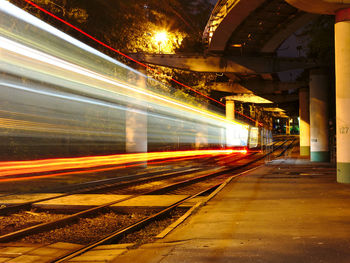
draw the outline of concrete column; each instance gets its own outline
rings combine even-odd
[[[328,91],[329,85],[328,78],[325,71],[321,69],[315,69],[310,71],[310,81],[309,85],[310,87],[310,160],[316,162],[329,162],[329,151],[328,112]]]
[[[350,8],[340,10],[336,13],[335,36],[335,56],[336,78],[336,123],[337,153],[337,181],[341,183],[350,183]]]
[[[226,119],[231,120],[235,120],[235,108],[234,101],[232,100],[226,100]]]
[[[209,144],[209,128],[207,124],[199,124],[199,123],[195,125],[196,132],[195,141],[195,149],[207,148]],[[204,104],[202,104],[201,107],[204,110],[208,110],[208,105]]]
[[[205,124],[197,124],[196,127],[197,133],[196,131],[195,144],[195,148],[198,149],[204,148],[208,147],[208,126]]]
[[[309,105],[309,90],[305,88],[301,88],[300,90],[299,88],[299,120],[300,142],[300,155],[303,156],[310,156],[310,126]]]
[[[273,129],[273,117],[270,117],[269,120],[269,128],[271,132]]]
[[[290,135],[290,119],[288,118],[286,118],[286,135]]]
[[[259,115],[256,111],[255,118],[255,127],[259,127],[260,113]]]
[[[129,153],[143,152],[147,152],[147,110],[143,110],[135,109],[131,104],[126,111],[126,121],[125,125],[126,133],[126,152]],[[135,74],[137,73],[130,72],[129,79],[133,80],[136,85],[141,88],[146,88],[146,84],[147,82],[146,78],[141,75]],[[138,94],[135,94],[134,99],[136,100],[141,99]],[[145,74],[145,70],[139,68],[138,70]]]
[[[232,121],[235,119],[234,102],[233,100],[226,100],[226,119]],[[234,146],[233,145],[233,141],[234,133],[235,133],[234,129],[231,125],[227,125],[226,130],[226,147]]]

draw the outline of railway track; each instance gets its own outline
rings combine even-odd
[[[7,242],[17,240],[23,237],[63,227],[77,221],[82,218],[92,216],[97,213],[108,210],[113,205],[145,195],[167,194],[172,193],[178,194],[178,188],[187,193],[186,197],[164,209],[150,216],[133,223],[125,227],[122,227],[110,234],[108,234],[96,241],[90,243],[84,247],[85,251],[75,251],[74,253],[81,253],[98,245],[112,239],[117,239],[121,236],[136,230],[153,220],[163,216],[183,203],[198,196],[211,191],[228,178],[232,176],[232,172],[236,172],[235,176],[239,176],[240,172],[244,169],[253,165],[258,166],[258,162],[273,153],[280,151],[279,156],[283,155],[284,152],[293,145],[294,141],[290,142],[286,141],[275,147],[273,152],[257,155],[253,154],[237,158],[231,161],[226,160],[226,166],[208,171],[204,172],[205,168],[201,169],[197,168],[185,169],[171,172],[167,174],[157,173],[152,179],[148,178],[141,178],[130,180],[127,182],[113,182],[106,180],[107,184],[100,182],[91,182],[91,184],[85,184],[85,188],[62,194],[60,197],[78,193],[93,193],[117,188],[121,189],[124,187],[142,183],[146,184],[153,180],[164,180],[178,176],[180,179],[172,183],[168,182],[163,186],[146,190],[140,193],[132,195],[88,209],[71,214],[50,222],[39,224],[11,232],[0,236],[0,242]],[[17,211],[23,209],[29,209],[36,203],[43,200],[43,199],[25,204],[21,204],[16,207]],[[183,175],[188,177],[189,174],[194,172],[198,175],[192,178],[181,179]],[[242,161],[245,163],[233,166],[232,163],[236,163]],[[69,260],[64,257],[59,260]],[[8,207],[8,211],[15,208]],[[76,255],[72,253],[69,257]],[[249,158],[256,157],[252,160]],[[225,161],[226,157],[221,160]],[[92,187],[95,183],[97,186]],[[198,184],[202,184],[201,188]]]
[[[208,168],[207,164],[199,167],[199,165],[158,171],[154,172],[145,172],[140,174],[130,175],[106,179],[92,181],[76,184],[72,186],[57,188],[45,191],[45,192],[60,193],[52,197],[47,197],[33,200],[23,203],[11,205],[4,205],[0,210],[0,215],[6,215],[25,209],[31,209],[33,204],[40,202],[61,198],[67,196],[76,194],[99,193],[105,193],[113,190],[110,189],[119,189],[135,185],[150,183],[150,182],[163,180],[180,176],[195,172],[206,171]],[[238,157],[231,156],[219,159],[225,160],[227,158],[231,158],[230,163],[239,160],[249,157],[248,156]],[[3,197],[7,197],[20,193],[13,193],[11,194],[3,195]],[[204,161],[208,159],[204,157]]]

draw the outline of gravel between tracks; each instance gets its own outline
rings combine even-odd
[[[0,235],[4,235],[11,232],[35,225],[40,223],[44,223],[59,219],[67,215],[63,214],[54,214],[43,212],[37,212],[33,209],[29,211],[23,211],[7,216],[0,216]]]
[[[85,245],[97,240],[112,232],[123,228],[144,218],[149,215],[155,212],[147,210],[136,213],[126,214],[122,214],[109,211],[105,213],[101,213],[93,217],[82,218],[77,222],[73,224],[46,232],[40,233],[22,238],[16,241],[23,243],[48,244],[58,242],[67,242]],[[0,226],[1,234],[5,234],[29,226],[44,222],[48,222],[65,216],[65,214],[56,214],[43,212],[25,211],[6,217],[0,217]],[[152,241],[156,235],[181,216],[185,211],[185,209],[176,209],[167,216],[151,223],[141,230],[126,236],[119,243],[135,243],[137,246]]]
[[[178,208],[171,211],[168,216],[165,217],[155,221],[151,223],[139,231],[130,234],[118,241],[118,243],[132,243],[136,244],[130,248],[136,248],[141,245],[146,243],[150,243],[154,241],[155,240],[155,236],[162,232],[164,229],[174,222],[180,217],[188,210],[184,208]]]
[[[147,215],[146,213],[118,214],[112,212],[108,212],[99,214],[93,217],[82,218],[76,223],[63,227],[59,228],[46,232],[40,233],[22,238],[19,242],[30,243],[39,243],[44,244],[44,243],[67,242],[79,244],[87,244],[91,242],[95,241],[116,230],[138,221],[143,218]]]
[[[68,226],[37,234],[25,237],[17,241],[22,243],[47,244],[58,242],[67,242],[85,245],[98,239],[114,231],[122,228],[138,221],[155,212],[153,211],[147,211],[138,213],[126,214],[119,214],[111,211],[106,213],[101,213],[94,217],[82,218],[76,223]],[[66,215],[64,214],[55,214],[43,212],[28,211],[24,211],[10,216],[0,216],[0,233],[2,235],[33,225],[58,219]],[[151,223],[139,231],[132,233],[121,239],[118,243],[135,243],[135,247],[145,243],[152,242],[157,234],[164,230],[169,225],[185,213],[187,209],[182,209],[178,208],[170,212],[170,214]]]

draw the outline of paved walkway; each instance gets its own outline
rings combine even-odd
[[[154,243],[144,245],[135,250],[131,250],[116,258],[115,262],[131,263],[168,262],[237,262],[242,263],[251,262],[296,263],[329,262],[346,263],[350,262],[350,186],[335,183],[335,168],[327,164],[312,164],[305,160],[299,159],[288,159],[275,161],[233,181],[197,212],[164,238]]]

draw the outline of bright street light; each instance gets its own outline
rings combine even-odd
[[[165,44],[168,40],[167,32],[163,31],[159,32],[157,32],[154,37],[155,41],[158,45],[159,49],[159,54],[160,52],[160,50],[161,44]]]

